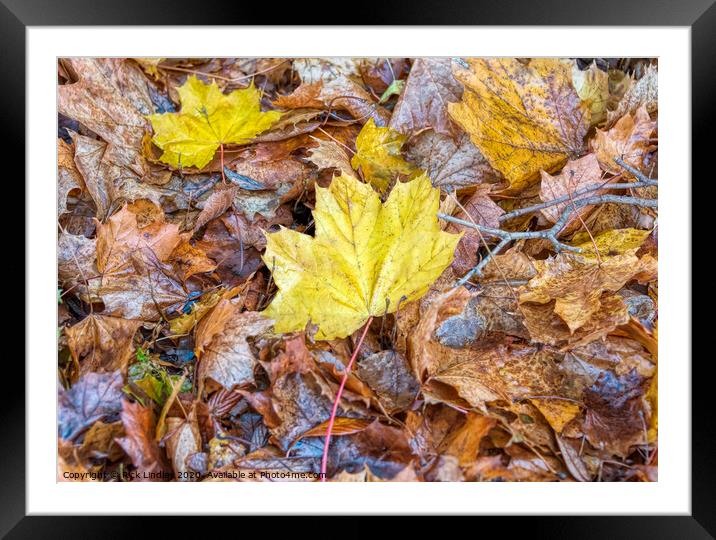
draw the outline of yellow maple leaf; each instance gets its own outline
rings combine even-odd
[[[372,117],[363,127],[356,140],[356,152],[351,161],[351,165],[356,170],[360,167],[366,180],[376,187],[383,194],[399,174],[410,175],[418,170],[415,166],[405,161],[401,153],[401,148],[407,137],[387,127],[377,127]]]
[[[573,238],[571,244],[582,249],[581,256],[591,258],[596,257],[595,246],[600,255],[612,256],[622,254],[626,252],[640,247],[652,231],[630,228],[605,231],[597,235],[592,239],[587,232],[581,232],[576,234]]]
[[[448,104],[449,115],[470,135],[472,140],[493,167],[502,173],[509,182],[512,190],[519,190],[538,181],[540,170],[553,171],[569,159],[582,154],[584,137],[589,127],[589,110],[581,101],[572,85],[570,65],[559,59],[534,59],[527,65],[515,59],[492,59],[468,59],[466,69],[454,63],[453,74],[465,87],[461,102]]]
[[[249,142],[258,134],[269,128],[282,114],[278,111],[260,112],[260,91],[252,85],[247,88],[236,90],[227,95],[223,94],[215,83],[208,85],[191,75],[178,90],[182,112],[147,115],[153,126],[154,135],[152,140],[163,152],[160,161],[175,167],[184,167],[195,166],[201,168],[211,161],[221,144],[243,144]]]
[[[267,247],[263,259],[272,272],[279,290],[271,305],[262,313],[275,321],[276,332],[289,332],[303,330],[309,322],[318,326],[317,339],[330,339],[347,336],[356,330],[370,317],[395,312],[399,306],[421,297],[452,261],[455,248],[461,236],[440,231],[437,218],[439,192],[425,175],[395,186],[384,204],[371,186],[344,174],[333,178],[329,188],[316,187],[316,206],[313,212],[316,232],[314,237],[287,229],[267,235]]]
[[[591,114],[591,125],[597,125],[604,121],[607,117],[607,105],[610,96],[609,91],[609,78],[608,74],[597,67],[596,62],[594,62],[585,70],[580,69],[575,61],[572,66],[572,80],[576,91],[582,101],[590,108]]]

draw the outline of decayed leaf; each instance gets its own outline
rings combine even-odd
[[[580,70],[575,61],[572,67],[572,82],[581,100],[590,108],[591,114],[591,125],[597,125],[604,121],[607,117],[607,106],[609,99],[609,77],[606,71],[599,69],[594,61],[586,70]]]
[[[585,434],[590,443],[597,448],[607,449],[610,453],[622,456],[628,455],[630,447],[639,443],[646,444],[647,416],[643,414],[642,401],[644,381],[636,372],[632,372],[620,378],[609,372],[604,372],[596,383],[584,393],[584,401],[587,411],[584,427]]]
[[[126,373],[126,368],[133,351],[133,337],[142,322],[94,314],[91,314],[79,323],[65,330],[68,340],[69,349],[75,361],[80,368],[80,373],[110,371],[119,370]]]
[[[82,443],[76,451],[81,460],[96,459],[106,458],[110,460],[116,460],[122,457],[123,453],[121,449],[116,443],[115,439],[123,435],[123,426],[121,421],[106,423],[100,420],[93,424],[91,428],[85,433]]]
[[[565,350],[590,343],[605,336],[619,326],[627,323],[629,319],[629,311],[628,307],[620,296],[606,293],[599,297],[599,306],[596,312],[591,313],[586,322],[575,330],[571,330],[565,321],[555,311],[556,302],[552,301],[544,304],[528,302],[520,303],[520,310],[524,318],[524,323],[532,340],[536,342],[562,346]]]
[[[180,241],[178,226],[174,224],[166,223],[162,220],[140,229],[137,222],[137,216],[125,206],[103,224],[98,224],[97,233],[97,267],[100,272],[108,272],[117,273],[130,263],[132,256],[138,252],[160,261],[166,261]]]
[[[570,253],[562,253],[543,261],[533,261],[538,274],[528,282],[529,290],[520,295],[520,303],[532,302],[544,304],[556,299],[554,310],[564,321],[572,332],[583,326],[600,309],[602,293],[606,291],[616,292],[628,281],[632,279],[648,280],[657,274],[657,261],[649,255],[640,258],[635,255],[634,249],[613,257],[603,256],[600,261]]]
[[[58,177],[58,189],[57,193],[58,201],[58,217],[67,211],[67,197],[70,192],[76,189],[83,189],[84,185],[83,179],[74,162],[74,149],[63,140],[58,138],[57,147]]]
[[[567,440],[557,435],[555,438],[558,445],[564,462],[567,468],[575,479],[582,482],[587,482],[591,480],[591,476],[586,466],[577,449]]]
[[[387,350],[373,354],[359,361],[357,371],[358,377],[366,383],[379,397],[386,411],[392,413],[404,410],[412,404],[419,392],[419,384],[415,379],[406,360],[401,354],[391,350]]]
[[[355,176],[351,164],[350,160],[344,149],[337,143],[331,140],[320,140],[316,139],[318,146],[312,150],[308,159],[320,169],[336,168],[341,174]]]
[[[104,314],[127,319],[139,319],[143,321],[157,321],[168,308],[186,302],[188,293],[173,274],[174,270],[169,264],[154,260],[148,254],[138,253],[127,256],[129,261],[120,272],[110,272],[103,275],[98,293],[105,307]]]
[[[181,279],[186,280],[194,275],[202,273],[211,272],[216,269],[217,265],[213,260],[209,259],[204,251],[191,244],[188,240],[184,240],[175,247],[170,256],[173,265],[179,272]]]
[[[117,86],[105,75],[104,64],[112,59],[90,58],[65,59],[80,78],[79,82],[58,86],[58,111],[62,114],[74,119],[90,129],[110,145],[108,150],[111,154],[109,161],[129,169],[139,176],[143,176],[146,170],[146,165],[141,155],[142,140],[147,126],[146,120],[130,101],[118,91]]]
[[[462,101],[447,106],[451,117],[469,133],[473,142],[494,168],[503,174],[513,189],[520,189],[534,182],[540,170],[551,171],[569,159],[582,153],[584,137],[589,126],[589,112],[582,104],[572,85],[571,67],[560,59],[532,59],[527,66],[515,59],[468,59],[468,69],[453,63],[454,76],[465,86]]]
[[[405,161],[401,153],[401,149],[407,137],[387,127],[377,127],[371,118],[364,126],[356,140],[356,152],[351,160],[351,164],[355,170],[360,169],[366,179],[382,193],[387,190],[399,175],[409,175],[416,171],[413,165]]]
[[[472,464],[476,460],[482,440],[496,423],[495,419],[475,413],[468,413],[465,423],[461,428],[452,434],[444,444],[446,448],[446,452],[457,457],[460,465],[464,467]]]
[[[227,187],[218,186],[212,192],[204,203],[202,210],[197,219],[194,226],[195,231],[199,229],[214,219],[219,217],[231,207],[238,191],[238,187],[233,186]]]
[[[263,258],[268,268],[272,268],[279,291],[264,314],[276,321],[275,330],[280,333],[301,330],[310,322],[318,326],[317,339],[328,339],[347,336],[359,327],[370,317],[394,312],[405,296],[403,304],[421,297],[432,283],[451,262],[459,236],[440,231],[436,215],[439,202],[439,191],[431,186],[429,178],[423,175],[409,182],[397,184],[383,205],[371,187],[351,177],[335,176],[329,188],[317,188],[314,215],[316,234],[314,238],[287,229],[268,235],[267,247]]]
[[[87,238],[83,236],[64,233],[59,234],[58,245],[58,281],[68,289],[76,290],[85,301],[91,302],[96,296],[99,285],[98,274],[95,264],[96,240]]]
[[[602,169],[613,174],[621,174],[625,176],[631,176],[629,172],[620,167],[614,160],[619,157],[626,163],[639,170],[644,170],[644,159],[653,145],[650,138],[656,126],[656,122],[651,121],[646,107],[642,106],[636,110],[633,116],[629,113],[619,119],[609,131],[597,130],[596,136],[591,142],[592,149],[596,154]]]
[[[278,107],[292,109],[312,108],[317,109],[344,110],[349,112],[357,120],[372,119],[378,126],[386,126],[390,118],[390,114],[385,108],[380,106],[369,92],[355,80],[345,76],[329,76],[317,81],[311,82],[304,81],[292,94],[285,96],[279,96],[273,103]]]
[[[351,435],[366,429],[372,422],[371,420],[358,418],[340,417],[336,417],[331,430],[331,436]],[[325,421],[304,433],[297,439],[294,443],[301,439],[308,437],[325,437],[327,433],[329,421]]]
[[[272,321],[268,320],[256,312],[247,312],[239,313],[237,308],[227,319],[221,332],[214,335],[212,340],[204,348],[204,352],[200,366],[200,380],[211,379],[228,390],[254,383],[254,376],[253,372],[256,359],[246,338],[257,336],[267,331],[272,325]]]
[[[545,203],[567,195],[571,196],[578,190],[599,186],[608,182],[602,179],[602,172],[595,154],[589,154],[581,158],[568,162],[558,175],[553,176],[543,171],[541,173],[541,180],[540,197]],[[566,208],[570,207],[572,201],[568,200],[540,210],[550,223],[556,223]],[[583,218],[591,211],[591,207],[581,207],[571,214],[565,226],[566,229],[581,217]],[[596,190],[589,195],[598,195],[600,191]]]
[[[426,312],[420,317],[418,326],[408,336],[409,348],[412,352],[410,360],[414,373],[419,381],[424,381],[428,374],[434,371],[437,360],[432,352],[432,335],[437,327],[448,318],[462,313],[470,298],[470,292],[463,287],[459,287],[435,297]]]
[[[647,112],[652,113],[658,109],[658,71],[654,65],[648,67],[644,75],[637,81],[630,85],[617,107],[614,111],[608,113],[608,124],[611,126],[618,120],[629,113],[634,114],[642,105],[646,107]]]
[[[176,168],[195,166],[201,168],[210,162],[219,146],[227,144],[243,144],[248,142],[258,134],[270,127],[282,114],[277,111],[260,112],[260,91],[253,86],[224,95],[214,81],[207,86],[192,74],[178,91],[181,104],[181,112],[148,115],[155,133],[151,141],[164,151],[160,160]]]
[[[447,110],[448,103],[458,101],[462,94],[462,87],[455,79],[452,73],[450,58],[418,58],[412,65],[405,88],[393,111],[389,126],[400,133],[407,134],[415,133],[431,127],[438,134],[453,136],[455,129],[450,120]]]
[[[144,407],[138,403],[134,403],[124,400],[122,404],[122,410],[121,417],[125,432],[125,436],[116,440],[131,459],[138,472],[137,481],[148,481],[167,480],[171,478],[170,470],[166,462],[163,451],[159,447],[155,439],[155,421],[153,412],[151,408]]]
[[[530,337],[524,324],[524,318],[518,305],[516,297],[516,291],[507,284],[497,282],[483,284],[479,292],[472,295],[462,312],[457,315],[448,318],[437,327],[434,333],[435,338],[440,344],[454,348],[461,348],[471,346],[478,342],[503,341],[506,335],[524,338]]]
[[[479,150],[471,141],[469,135],[462,133],[456,138],[430,131],[426,131],[414,137],[408,145],[407,155],[410,160],[427,173],[435,186],[447,191],[469,187],[484,183],[495,183],[501,180],[500,175],[492,168]]]
[[[187,462],[192,455],[202,451],[202,441],[196,414],[196,407],[193,407],[186,419],[182,419],[174,417],[167,419],[167,431],[170,435],[166,442],[167,452],[170,458],[177,480],[182,481],[190,481],[194,478],[190,474],[186,474],[192,471]]]
[[[121,409],[123,379],[119,370],[111,373],[98,373],[90,372],[85,375],[67,391],[60,390],[58,400],[58,426],[59,436],[63,439],[71,441],[97,421],[117,414]]]

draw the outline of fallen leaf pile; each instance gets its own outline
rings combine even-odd
[[[323,464],[327,481],[654,481],[658,470],[657,365],[658,305],[658,128],[657,62],[649,59],[243,58],[72,58],[58,61],[58,480],[127,481],[317,481]]]

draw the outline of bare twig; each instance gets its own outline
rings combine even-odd
[[[525,239],[545,239],[550,241],[558,254],[563,250],[580,253],[582,249],[566,244],[558,240],[558,236],[566,224],[571,214],[584,206],[607,203],[624,204],[653,208],[658,208],[658,200],[614,195],[599,195],[576,200],[565,209],[556,223],[548,229],[537,231],[509,231],[483,226],[444,214],[436,215],[440,219],[475,229],[483,233],[501,239],[497,246],[474,268],[455,285],[458,286],[463,284],[475,275],[480,276],[482,270],[493,256],[503,249],[509,242]]]
[[[658,180],[647,179],[643,181],[611,184],[606,183],[595,186],[586,187],[573,192],[571,197],[578,197],[601,189],[616,190],[624,190],[643,187],[658,186]],[[498,221],[503,222],[516,217],[527,214],[565,202],[570,201],[570,195],[568,194],[549,201],[518,209],[500,216]]]

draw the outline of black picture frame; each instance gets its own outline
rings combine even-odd
[[[596,4],[582,0],[499,1],[491,0],[454,0],[448,4],[414,0],[410,2],[384,2],[374,9],[357,6],[350,16],[349,24],[384,25],[499,25],[690,26],[692,41],[692,150],[694,178],[699,170],[706,185],[713,144],[711,131],[716,100],[716,64],[711,57],[716,49],[716,0],[604,0]],[[173,0],[61,0],[0,0],[0,57],[3,153],[6,161],[13,156],[12,177],[19,194],[4,193],[7,206],[17,206],[16,200],[25,199],[19,179],[24,170],[25,140],[25,109],[33,105],[25,101],[26,26],[138,25],[313,24],[336,18],[336,2],[312,2],[310,6],[296,6],[294,10],[269,9],[261,3]],[[556,517],[508,517],[509,523],[494,523],[504,532],[531,537],[596,539],[613,538],[716,538],[716,484],[715,433],[711,400],[713,382],[710,373],[711,356],[704,355],[692,361],[692,516]],[[3,443],[0,447],[0,534],[9,538],[62,537],[74,538],[94,537],[123,538],[149,530],[141,517],[29,517],[25,515],[25,384],[25,368],[17,353],[4,348],[3,379],[14,382],[3,385],[0,412]],[[247,534],[253,524],[277,534],[278,523],[272,517],[270,524],[242,517],[242,526],[227,525],[224,518],[212,518],[209,534]],[[185,525],[185,519],[172,517],[161,522],[162,534],[170,538]],[[346,524],[330,529],[339,538],[357,535],[362,527]],[[290,528],[309,531],[317,525],[305,521],[324,518],[291,518]],[[15,254],[24,253],[21,236],[16,234]],[[681,360],[688,366],[690,350]],[[421,526],[422,520],[415,518],[411,521]],[[12,283],[21,279],[16,271]],[[11,317],[21,317],[14,308]],[[589,511],[589,501],[585,499],[585,511]],[[686,183],[690,179],[669,179]]]

